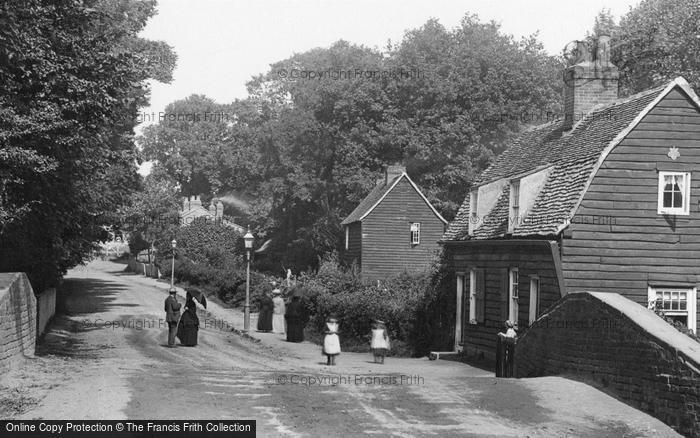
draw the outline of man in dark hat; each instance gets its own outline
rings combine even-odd
[[[175,289],[171,288],[168,296],[165,301],[166,322],[168,325],[169,330],[168,335],[168,347],[175,348],[175,343],[177,331],[177,327],[180,316],[180,312],[181,304],[177,302]]]

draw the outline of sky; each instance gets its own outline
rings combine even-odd
[[[468,13],[477,14],[482,21],[500,22],[502,31],[518,38],[538,32],[546,51],[558,55],[568,42],[583,38],[592,27],[596,14],[605,7],[618,19],[640,0],[487,0],[200,0],[158,0],[158,14],[149,21],[141,36],[149,39],[165,41],[173,47],[178,56],[178,62],[170,85],[151,81],[151,106],[142,110],[143,123],[137,130],[137,134],[145,124],[154,123],[167,104],[194,94],[203,94],[220,103],[228,103],[247,96],[245,84],[254,76],[268,71],[270,64],[316,47],[327,47],[340,39],[378,49],[384,48],[389,40],[399,42],[406,30],[417,28],[433,17],[447,28],[457,27],[461,18]],[[150,166],[145,165],[141,173],[147,173]]]

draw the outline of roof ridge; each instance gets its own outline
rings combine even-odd
[[[597,112],[616,106],[628,103],[632,101],[646,97],[653,94],[658,93],[666,89],[673,81],[669,81],[669,82],[661,86],[639,92],[632,95],[617,99],[609,104],[604,104],[595,106],[589,113]]]

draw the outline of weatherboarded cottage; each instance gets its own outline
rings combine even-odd
[[[618,293],[643,305],[659,305],[668,315],[696,331],[698,324],[698,287],[700,275],[700,99],[682,77],[660,87],[619,100],[617,96],[618,69],[607,59],[607,39],[602,39],[595,57],[582,57],[564,71],[565,114],[561,120],[534,127],[513,140],[502,155],[476,181],[443,238],[449,266],[455,276],[456,298],[455,348],[472,352],[494,353],[496,334],[507,319],[513,320],[521,331],[566,293],[585,290]]]
[[[438,242],[445,231],[447,222],[436,210],[406,173],[403,166],[387,166],[385,175],[374,188],[342,223],[345,235],[342,257],[346,265],[356,263],[361,270],[362,278],[369,280],[381,280],[404,271],[414,272],[427,268],[440,248]]]

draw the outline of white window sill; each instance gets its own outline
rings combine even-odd
[[[660,209],[659,211],[658,209],[658,214],[663,215],[685,216],[689,216],[689,212],[681,209]]]

